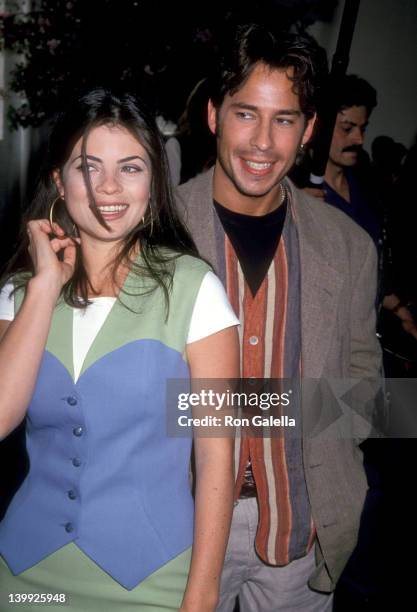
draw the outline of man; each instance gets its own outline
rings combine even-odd
[[[377,245],[381,235],[381,224],[376,215],[376,194],[372,192],[369,183],[369,171],[367,181],[361,179],[361,168],[360,157],[364,155],[363,148],[365,131],[372,111],[376,104],[376,91],[367,81],[355,75],[347,75],[340,80],[335,95],[338,111],[332,138],[328,161],[325,172],[324,199],[347,214],[369,233]]]
[[[377,199],[385,199],[389,191],[387,186],[377,184],[370,165],[362,160],[365,133],[371,114],[377,103],[376,91],[366,80],[355,75],[346,75],[339,82],[334,94],[337,113],[325,174],[323,189],[305,189],[311,195],[322,198],[329,204],[343,211],[367,232],[374,242],[379,252],[381,318],[379,328],[382,333],[383,345],[392,327],[391,339],[400,333],[399,322],[409,335],[409,340],[405,334],[399,339],[412,343],[417,337],[417,327],[408,306],[408,300],[403,300],[398,297],[383,242],[383,214],[378,215]],[[400,497],[398,483],[407,471],[408,465],[404,458],[407,447],[401,440],[370,440],[362,445],[369,488],[364,505],[357,545],[339,581],[335,594],[334,612],[381,607],[398,587],[401,581],[394,579],[395,569],[387,568],[386,557],[401,557],[406,553],[400,549],[397,532],[392,538],[386,532],[386,523],[394,517],[401,524],[400,508],[410,508],[410,500],[404,497],[405,486]],[[404,370],[404,360],[399,361],[389,351],[384,353],[384,369],[387,377],[398,377],[398,362]],[[397,602],[399,595],[395,591]],[[397,326],[394,319],[399,320]]]
[[[376,195],[366,188],[366,181],[361,179],[361,169],[360,156],[364,155],[363,146],[365,131],[372,111],[376,105],[376,91],[368,82],[353,73],[342,78],[335,93],[338,110],[326,169],[324,186],[324,199],[344,212],[361,226],[377,244],[381,237],[381,223],[376,214]],[[368,163],[368,185],[370,168]]]
[[[208,125],[217,138],[217,158],[214,168],[178,188],[178,199],[201,254],[208,259],[226,286],[230,300],[241,321],[242,374],[243,378],[298,378],[300,371],[307,378],[378,375],[380,356],[375,334],[376,253],[372,240],[345,215],[296,189],[286,177],[300,148],[309,140],[314,124],[318,49],[312,40],[290,35],[277,35],[260,26],[240,26],[228,52],[223,55],[208,107]],[[238,595],[241,612],[270,612],[280,610],[321,611],[332,609],[331,593],[354,546],[366,488],[361,452],[352,440],[323,439],[319,436],[289,437],[242,437],[237,440],[236,505],[222,579],[219,612],[231,612]],[[303,399],[300,417],[304,427],[316,401]]]
[[[380,283],[379,296],[383,308],[397,317],[405,331],[417,340],[417,326],[407,305],[408,300],[399,298],[394,287],[395,280],[392,276],[388,248],[384,248],[383,231],[383,214],[379,200],[386,199],[387,187],[376,184],[375,176],[363,150],[365,133],[371,114],[377,103],[376,91],[366,80],[352,73],[341,78],[333,93],[335,106],[338,110],[325,172],[325,179],[322,189],[314,188],[306,188],[307,193],[325,200],[329,204],[340,209],[362,227],[372,238],[379,252]]]

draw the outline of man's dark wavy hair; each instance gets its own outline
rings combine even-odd
[[[229,41],[220,51],[220,56],[216,69],[212,74],[210,79],[211,87],[211,99],[215,107],[219,108],[227,94],[233,95],[243,86],[257,64],[262,63],[272,69],[286,70],[292,69],[292,76],[288,75],[293,82],[293,91],[299,96],[300,108],[307,119],[311,118],[316,112],[321,81],[327,72],[327,61],[325,52],[312,37],[306,34],[296,34],[279,30],[275,31],[263,25],[255,24],[237,26],[233,35],[227,37]]]
[[[337,87],[334,87],[334,98],[337,110],[340,111],[355,106],[365,106],[369,115],[377,104],[377,92],[365,79],[353,74],[345,75],[338,80]]]

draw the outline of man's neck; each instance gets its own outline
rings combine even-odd
[[[348,184],[344,170],[342,166],[334,164],[329,160],[326,167],[325,176],[325,180],[328,185],[337,193],[342,197],[348,201],[349,201],[349,189]]]
[[[219,166],[217,162],[215,167],[213,181],[213,198],[225,208],[238,213],[253,216],[262,216],[267,214],[278,208],[282,201],[282,189],[279,184],[272,190],[263,196],[250,196],[240,193],[229,178],[227,177]]]

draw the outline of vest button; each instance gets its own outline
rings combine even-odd
[[[74,527],[72,523],[69,522],[65,524],[65,530],[67,533],[71,533],[74,529]]]
[[[80,466],[82,462],[81,461],[78,457],[74,457],[72,460],[72,464],[74,467],[78,467]]]
[[[73,429],[73,435],[77,437],[78,437],[82,436],[83,432],[83,428],[80,426]]]
[[[76,398],[72,396],[70,396],[67,398],[67,402],[70,406],[74,406],[77,405],[78,402]]]
[[[258,337],[253,335],[249,339],[249,343],[253,346],[257,345],[259,341],[259,339]]]
[[[77,495],[75,491],[74,490],[70,490],[67,492],[69,500],[75,500],[77,497]]]

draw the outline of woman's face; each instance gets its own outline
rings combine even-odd
[[[113,242],[121,240],[135,227],[139,224],[146,210],[150,196],[151,174],[151,163],[147,152],[128,130],[119,125],[103,125],[92,129],[87,138],[86,147],[87,164],[92,189],[98,209],[110,228],[110,231],[101,225],[90,208],[85,182],[83,177],[81,151],[82,137],[75,145],[61,172],[55,172],[54,177],[61,196],[65,201],[68,212],[78,229],[81,241],[90,239]]]

